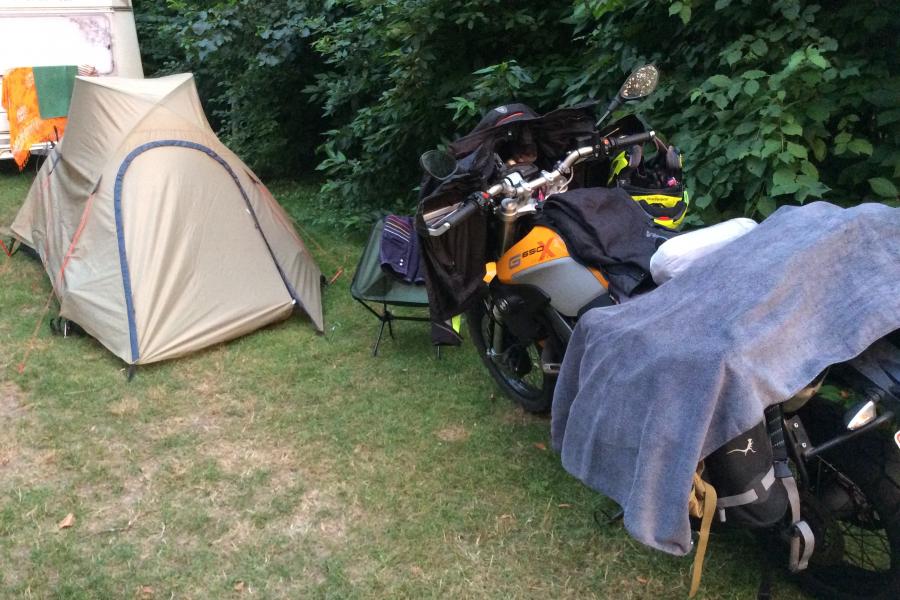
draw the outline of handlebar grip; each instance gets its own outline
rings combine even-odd
[[[624,136],[617,138],[605,138],[602,143],[606,150],[609,151],[619,148],[633,145],[642,144],[650,141],[655,138],[655,131],[651,131],[642,133]]]
[[[479,205],[475,202],[471,200],[466,200],[461,207],[449,215],[445,221],[445,223],[449,223],[451,229],[463,221],[467,219],[479,210]]]
[[[450,214],[434,227],[429,227],[429,234],[432,236],[439,236],[445,233],[470,217],[480,209],[478,203],[470,199],[466,199],[460,207]]]

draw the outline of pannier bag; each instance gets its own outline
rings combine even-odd
[[[715,483],[718,494],[716,507],[719,521],[744,527],[756,528],[767,527],[776,523],[785,515],[788,507],[788,499],[782,481],[775,476],[772,446],[764,420],[755,427],[734,439],[712,453],[705,460],[707,479]]]
[[[706,457],[698,467],[689,499],[688,511],[691,516],[700,519],[699,542],[696,549],[689,595],[693,597],[699,588],[710,528],[714,517],[727,524],[750,528],[764,528],[779,522],[787,512],[789,503],[784,483],[775,475],[775,459],[766,423],[762,421],[758,425],[729,442]]]
[[[808,523],[801,519],[799,494],[796,482],[789,467],[781,423],[782,410],[776,405],[766,410],[765,419],[754,427],[730,441],[706,457],[698,467],[689,499],[688,511],[691,516],[701,519],[699,543],[695,554],[690,595],[694,595],[699,587],[707,541],[712,519],[712,509],[720,522],[745,528],[758,529],[774,526],[788,516],[791,534],[789,565],[791,572],[804,570],[815,547],[814,535]]]

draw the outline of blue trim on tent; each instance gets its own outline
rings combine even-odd
[[[114,186],[114,210],[118,248],[124,288],[132,359],[132,363],[136,363],[139,358],[138,344],[130,274],[127,258],[124,238],[121,205],[121,193],[125,173],[135,158],[146,151],[161,147],[181,147],[200,151],[219,163],[228,173],[238,188],[257,229],[291,297],[301,307],[302,303],[291,285],[277,260],[271,247],[263,232],[249,198],[233,170],[223,158],[208,147],[197,143],[181,140],[159,140],[138,146],[128,154],[119,167]]]

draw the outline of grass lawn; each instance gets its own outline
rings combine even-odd
[[[58,310],[54,303],[45,314],[51,286],[40,264],[20,253],[9,259],[0,252],[0,598],[483,598],[686,598],[691,561],[647,549],[629,538],[620,524],[598,524],[594,516],[615,511],[615,505],[566,474],[549,446],[549,420],[526,415],[496,393],[470,345],[444,351],[438,361],[423,324],[399,322],[375,359],[369,353],[378,322],[349,297],[349,283],[364,240],[306,226],[300,231],[327,276],[343,267],[345,272],[324,294],[327,334],[320,336],[300,317],[183,359],[140,368],[134,381],[126,383],[122,363],[92,339],[52,337],[47,322]],[[742,531],[715,534],[709,549],[700,598],[755,598],[761,553]],[[0,169],[0,227],[10,225],[34,174],[20,174]],[[272,190],[301,225],[313,187],[283,183]],[[779,598],[805,597],[781,574],[775,586]],[[76,519],[70,528],[58,526],[69,513]],[[24,374],[16,369],[30,348]]]

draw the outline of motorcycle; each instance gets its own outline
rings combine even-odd
[[[838,364],[793,398],[766,410],[767,436],[774,450],[774,460],[778,477],[796,477],[796,492],[790,496],[790,515],[758,529],[766,537],[789,549],[790,570],[798,573],[805,588],[824,598],[899,598],[900,590],[900,432],[893,434],[900,405],[900,385],[876,385],[849,366]],[[629,76],[598,123],[594,140],[570,151],[550,169],[506,169],[501,180],[455,204],[421,214],[429,236],[437,238],[453,230],[477,213],[487,216],[492,232],[488,255],[484,257],[486,292],[465,312],[471,339],[490,375],[503,392],[528,412],[545,413],[551,408],[555,382],[572,333],[580,315],[590,308],[615,304],[607,273],[575,260],[561,234],[536,221],[547,198],[567,191],[577,166],[588,161],[611,161],[624,149],[656,140],[655,131],[625,132],[615,125],[601,130],[599,126],[620,103],[645,98],[655,89],[659,74],[653,66],[643,66]],[[434,178],[442,181],[457,170],[456,157],[432,151],[422,157],[422,166]],[[823,384],[842,391],[857,402],[828,400],[819,391]]]

